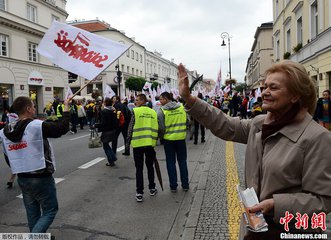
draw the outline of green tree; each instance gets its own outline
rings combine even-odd
[[[235,89],[238,93],[242,93],[242,91],[247,89],[247,87],[246,83],[241,83],[241,82],[237,84],[234,88],[234,91]]]
[[[146,82],[146,80],[144,78],[140,77],[129,77],[125,82],[125,87],[132,91],[141,91],[143,87]]]
[[[153,91],[154,88],[156,90],[159,85],[158,82],[153,82],[151,87]]]

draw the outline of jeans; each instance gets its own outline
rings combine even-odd
[[[122,134],[124,139],[125,153],[129,154],[130,153],[130,149],[131,148],[127,147],[127,140],[128,126],[122,126],[124,127],[120,127],[116,129],[116,136],[114,140],[112,142],[112,148],[114,152],[115,156],[116,154],[117,148],[118,138],[121,132]]]
[[[109,142],[107,143],[103,143],[103,148],[106,155],[109,163],[112,163],[117,160],[116,156],[113,151],[109,144]]]
[[[194,142],[196,143],[198,142],[199,128],[200,126],[201,134],[201,141],[205,141],[205,127],[197,121],[195,119],[194,121]]]
[[[178,187],[177,180],[176,159],[177,156],[177,161],[179,166],[181,182],[182,188],[187,189],[189,188],[188,176],[187,159],[187,153],[186,144],[185,140],[177,140],[173,141],[165,140],[164,143],[164,148],[166,157],[166,161],[167,169],[170,183],[170,187],[173,191],[174,190]]]
[[[155,183],[154,178],[155,180],[154,169],[154,161],[156,157],[156,153],[153,147],[151,146],[147,146],[145,147],[141,147],[133,148],[133,154],[135,163],[136,171],[136,193],[143,194],[144,186],[143,170],[144,158],[144,154],[146,157],[145,164],[146,164],[149,183],[149,189],[154,189],[155,187]]]
[[[50,177],[36,178],[28,178],[18,177],[18,183],[22,191],[24,204],[25,205],[30,232],[35,233],[45,233],[49,227],[52,223],[58,210],[58,203],[56,194],[56,190],[54,178],[51,175]]]

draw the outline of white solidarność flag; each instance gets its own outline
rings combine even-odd
[[[104,92],[104,98],[111,98],[116,95],[115,93],[109,85],[107,85]]]
[[[152,83],[148,82],[146,82],[143,87],[143,89],[146,89],[151,90]]]
[[[73,95],[73,93],[70,87],[68,85],[66,94],[65,99],[68,99],[72,97]]]
[[[47,58],[55,64],[66,70],[74,73],[87,79],[92,80],[100,73],[124,53],[130,46],[122,44],[75,27],[54,21],[39,44],[37,50],[40,54]]]

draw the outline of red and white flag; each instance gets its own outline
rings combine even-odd
[[[226,86],[223,91],[223,92],[228,93],[229,93],[231,89],[230,86],[231,85],[226,85]]]
[[[62,23],[54,21],[39,44],[37,50],[40,54],[47,58],[55,64],[66,70],[74,73],[87,79],[92,80],[125,52],[126,52],[130,45],[125,45],[97,35],[81,29]]]
[[[151,90],[152,83],[146,81],[146,82],[143,87],[143,90]]]
[[[65,99],[68,99],[72,97],[73,95],[73,93],[70,87],[68,85],[67,89]]]

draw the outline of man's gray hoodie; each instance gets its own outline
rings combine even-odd
[[[157,114],[158,114],[159,133],[159,138],[162,139],[165,132],[165,117],[163,112],[162,109],[167,110],[171,110],[179,108],[181,105],[182,104],[174,101],[171,101],[164,105],[160,108]],[[186,114],[187,118],[186,124],[188,127],[189,121],[188,114],[187,116]]]

